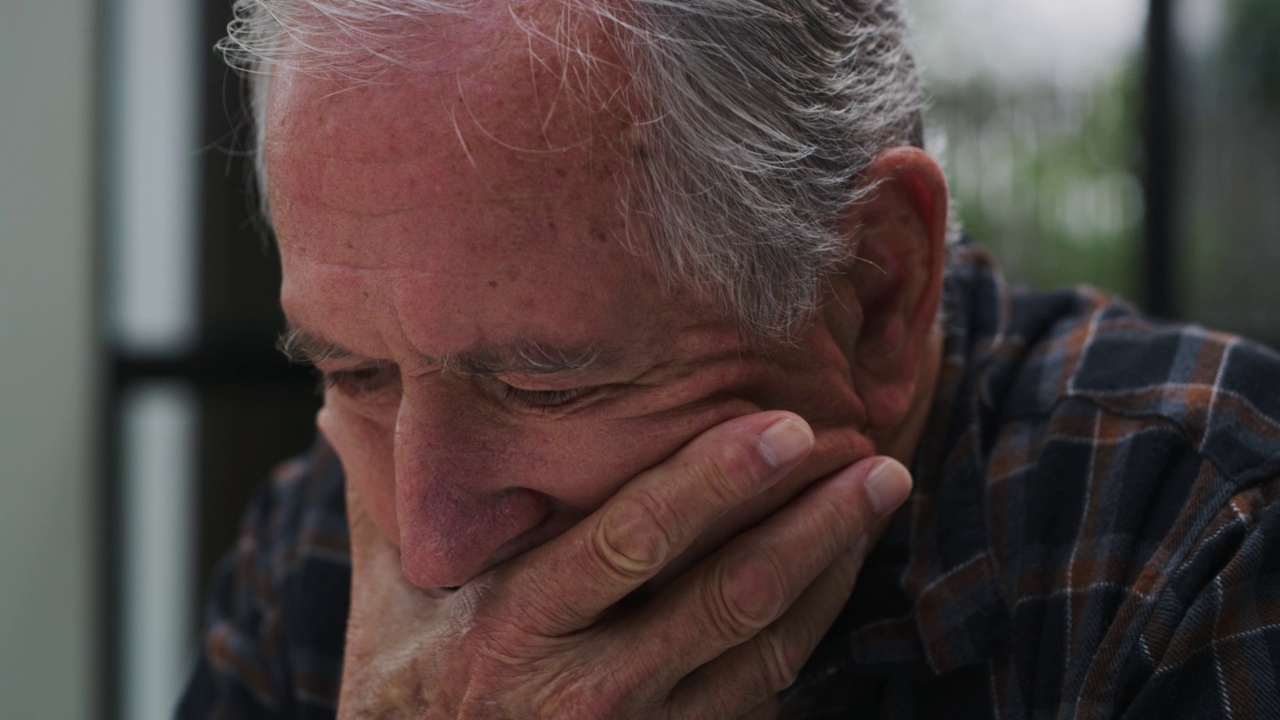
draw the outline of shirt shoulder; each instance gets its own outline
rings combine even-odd
[[[1214,464],[1225,480],[1241,488],[1280,477],[1280,394],[1274,391],[1280,375],[1280,354],[1244,338],[1191,325],[1150,320],[1126,303],[1093,289],[1079,288],[1055,293],[1010,292],[1007,322],[1000,337],[993,344],[981,382],[982,402],[999,411],[1000,424],[1034,416],[1071,415],[1073,402],[1095,407],[1123,427],[1123,432],[1168,430],[1177,434],[1187,449]],[[1105,427],[1082,431],[1098,442],[1106,442]]]
[[[306,455],[279,465],[259,490],[244,514],[236,546],[225,556],[214,575],[206,607],[206,621],[195,669],[180,702],[177,717],[332,718],[335,711],[350,583],[350,567],[342,472],[334,452],[321,440]]]
[[[1154,321],[1101,292],[1085,288],[1044,294],[1010,292],[1002,330],[976,368],[974,403],[981,440],[968,448],[985,515],[982,531],[991,550],[984,557],[1007,610],[1004,650],[992,656],[991,682],[996,706],[1065,709],[1077,717],[1115,717],[1137,707],[1134,717],[1155,717],[1154,708],[1176,711],[1166,698],[1193,699],[1205,717],[1233,717],[1230,701],[1276,701],[1276,683],[1263,681],[1243,690],[1222,683],[1219,652],[1241,652],[1242,638],[1251,638],[1249,651],[1275,645],[1279,634],[1276,571],[1266,566],[1264,546],[1275,542],[1280,470],[1280,397],[1272,390],[1280,372],[1280,355],[1247,340],[1195,326]]]

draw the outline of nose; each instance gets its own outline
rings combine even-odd
[[[502,437],[503,428],[473,411],[442,400],[405,394],[397,419],[394,444],[396,502],[402,569],[408,581],[421,588],[458,587],[514,551],[511,545],[520,534],[540,524],[551,511],[551,500],[545,495],[519,485],[520,462],[518,441]]]

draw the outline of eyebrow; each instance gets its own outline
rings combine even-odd
[[[564,347],[555,346],[524,338],[519,338],[514,341],[497,345],[488,345],[446,355],[440,358],[419,354],[419,359],[423,367],[438,367],[441,371],[460,375],[489,377],[512,374],[546,375],[609,367],[617,364],[622,353],[607,350],[597,343]],[[300,364],[315,364],[331,360],[359,360],[368,358],[337,343],[325,339],[287,321],[286,329],[277,340],[277,348],[292,362]]]
[[[286,320],[286,329],[277,337],[276,348],[291,362],[299,364],[314,364],[330,360],[363,359],[363,356],[338,344],[314,335]]]

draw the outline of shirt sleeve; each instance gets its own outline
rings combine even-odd
[[[283,718],[294,717],[289,706],[289,682],[279,625],[281,610],[273,580],[272,558],[284,539],[278,536],[277,510],[279,489],[273,482],[260,490],[245,513],[236,546],[223,559],[215,572],[205,610],[206,622],[195,667],[180,699],[175,717],[182,720]]]
[[[221,562],[211,583],[196,665],[175,712],[180,720],[217,718],[248,719],[332,720],[336,715],[350,588],[349,535],[345,511],[345,476],[333,450],[320,437],[307,455],[280,465],[252,500],[244,516],[236,545]]]
[[[1157,599],[1154,610],[1140,627],[1135,652],[1119,660],[1109,683],[1121,697],[1132,698],[1115,716],[1137,719],[1185,717],[1206,720],[1280,717],[1280,479],[1237,493],[1215,516]]]

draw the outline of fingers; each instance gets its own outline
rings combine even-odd
[[[581,629],[653,576],[720,515],[773,484],[802,461],[813,448],[814,437],[806,422],[791,413],[771,412],[739,418],[708,430],[667,461],[635,478],[598,511],[564,535],[511,563],[506,571],[515,591],[509,596],[521,599],[524,616],[540,626],[527,629],[553,636]]]
[[[629,622],[636,657],[681,657],[680,667],[665,662],[646,669],[655,684],[676,684],[683,670],[712,662],[729,648],[741,645],[772,624],[833,564],[838,567],[856,551],[859,563],[884,518],[905,499],[911,488],[910,476],[902,465],[888,458],[866,459],[809,488],[804,494],[756,528],[739,537],[649,604]],[[825,620],[786,640],[785,652],[755,656],[766,687],[773,693],[789,684],[789,674],[796,671],[830,621]],[[843,575],[845,586],[823,585],[822,600],[838,610],[852,586],[852,574]],[[777,650],[778,635],[764,642]],[[734,682],[740,693],[745,686],[740,678]]]
[[[778,694],[795,682],[798,672],[848,600],[861,560],[860,554],[846,553],[816,578],[781,618],[758,633],[752,641],[733,648],[679,684],[670,698],[671,716],[680,718],[724,717],[773,718],[779,712]]]
[[[776,695],[741,716],[740,720],[775,720],[780,712],[780,702]]]

